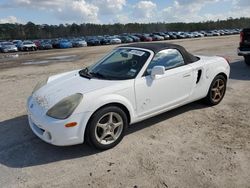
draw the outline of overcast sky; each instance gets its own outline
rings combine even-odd
[[[250,17],[250,0],[164,0],[157,0],[153,1],[143,0],[0,0],[0,23],[24,23],[31,21],[37,24],[44,24],[77,23],[91,23],[110,24],[119,22],[124,23],[138,22],[142,23],[155,22],[194,22],[212,20],[243,17]]]

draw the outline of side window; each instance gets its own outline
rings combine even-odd
[[[167,50],[163,50],[157,53],[148,66],[147,70],[147,74],[150,74],[153,67],[156,66],[164,66],[165,68],[165,70],[171,69],[179,66],[184,65],[184,60],[181,54],[178,50],[174,49],[165,49]]]

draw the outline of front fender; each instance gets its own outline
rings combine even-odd
[[[117,94],[108,94],[110,95],[106,95],[99,98],[98,100],[92,101],[91,105],[89,105],[88,111],[94,112],[104,106],[109,104],[116,103],[123,105],[128,111],[130,115],[131,122],[133,122],[135,117],[135,113],[133,105],[127,98],[121,95]]]
[[[126,107],[129,113],[130,117],[130,123],[133,123],[135,120],[135,112],[133,106],[126,97],[123,96],[118,94],[111,94],[107,95],[103,95],[105,96],[95,98],[94,96],[90,97],[91,98],[86,99],[86,101],[90,101],[88,104],[84,103],[85,109],[86,109],[84,113],[87,114],[82,121],[84,126],[81,126],[81,131],[79,131],[83,134],[81,136],[83,139],[84,141],[84,136],[87,125],[90,119],[95,112],[102,107],[106,105],[111,104],[117,103]]]

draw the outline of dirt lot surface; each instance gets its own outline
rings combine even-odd
[[[36,137],[29,128],[25,108],[26,100],[37,82],[51,75],[80,68],[92,63],[116,46],[106,46],[61,50],[56,50],[28,53],[16,55],[10,54],[0,54],[0,187],[81,187],[85,188],[92,187],[111,187],[115,188],[122,187],[134,188],[149,187],[177,188],[214,187],[222,188],[227,187],[238,188],[250,187],[250,68],[245,65],[242,58],[237,56],[236,50],[240,36],[228,36],[211,38],[170,41],[182,45],[195,54],[210,55],[223,55],[230,58],[231,74],[225,98],[218,106],[208,107],[198,102],[193,103],[129,127],[127,134],[119,145],[110,150],[102,152],[97,151],[84,144],[66,147],[58,147],[47,144]]]

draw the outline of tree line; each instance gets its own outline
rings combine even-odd
[[[190,23],[167,23],[163,22],[157,23],[131,23],[123,24],[119,23],[111,24],[94,24],[90,23],[76,24],[75,23],[71,24],[49,25],[45,24],[39,25],[29,22],[26,24],[10,24],[8,23],[4,24],[0,24],[0,40],[8,40],[19,39],[23,40],[28,39],[47,39],[51,38],[72,37],[86,36],[99,35],[112,35],[126,33],[146,33],[164,31],[194,31],[205,30],[226,29],[230,29],[250,27],[250,18],[246,18],[242,17],[243,18],[235,18],[237,19],[229,18],[226,20],[208,21],[204,22]]]

